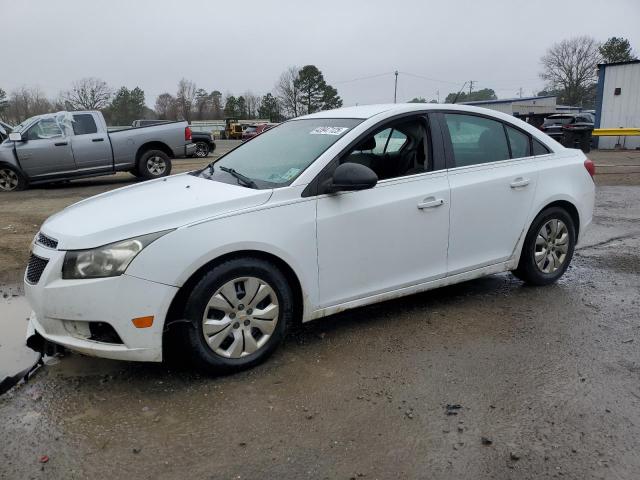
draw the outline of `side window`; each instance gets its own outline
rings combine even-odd
[[[97,127],[92,115],[90,114],[73,114],[73,129],[75,135],[79,135],[92,134],[97,133]]]
[[[534,156],[539,155],[545,155],[550,153],[549,149],[540,142],[534,138],[533,141],[533,154]]]
[[[432,170],[432,165],[426,120],[422,117],[395,123],[363,139],[341,159],[341,163],[359,163],[373,170],[380,180],[418,174]]]
[[[59,126],[54,119],[50,118],[43,118],[30,128],[27,134],[27,139],[30,140],[49,139],[53,138],[62,137],[63,133]]]
[[[508,126],[505,126],[511,149],[512,158],[516,158],[529,157],[530,155],[529,140],[529,136],[520,131]]]
[[[510,158],[507,140],[502,123],[482,117],[470,115],[444,113],[445,118],[452,144],[456,167],[480,164],[508,159]]]
[[[381,155],[387,153],[391,154],[399,152],[407,141],[407,136],[396,129],[388,128],[373,136],[377,145],[375,147],[372,151],[373,154]]]

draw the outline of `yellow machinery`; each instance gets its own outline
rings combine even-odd
[[[243,130],[242,126],[237,119],[233,118],[226,118],[225,121],[225,139],[233,139],[242,140],[242,134]]]

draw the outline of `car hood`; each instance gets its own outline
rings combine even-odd
[[[267,202],[273,190],[257,190],[235,185],[209,180],[186,174],[182,174],[133,185],[101,194],[79,202],[70,206],[46,220],[41,230],[45,234],[57,240],[59,249],[66,250],[93,248],[128,238],[159,231],[171,229],[220,215],[260,205]]]

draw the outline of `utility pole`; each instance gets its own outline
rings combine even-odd
[[[470,96],[472,92],[473,84],[476,82],[472,80],[470,80],[469,83],[469,94]]]
[[[397,103],[397,91],[398,73],[399,73],[397,70],[393,73],[395,73],[395,79],[394,96],[394,104]]]
[[[522,98],[523,94],[523,89],[521,86],[519,89],[519,98]]]
[[[440,96],[439,89],[437,90],[436,90],[438,105],[440,102]]]

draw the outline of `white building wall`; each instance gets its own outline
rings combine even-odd
[[[605,67],[600,128],[640,128],[640,63]],[[634,149],[640,146],[640,136],[632,137],[600,137],[598,147],[604,149],[613,149],[618,142],[623,148]],[[621,95],[614,95],[615,88],[621,88]]]

